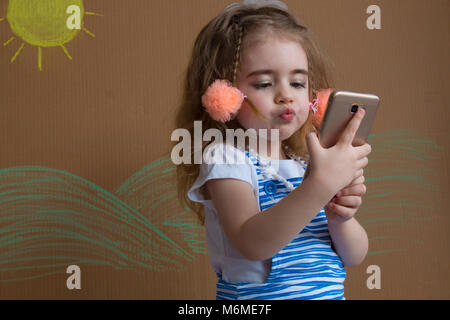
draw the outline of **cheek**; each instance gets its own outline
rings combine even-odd
[[[303,125],[306,121],[308,119],[309,113],[309,106],[306,108],[302,107],[299,111],[296,117],[299,127],[303,126]]]
[[[275,108],[274,107],[274,104],[270,96],[268,97],[266,97],[261,94],[251,99],[251,100],[255,106],[261,113],[266,114],[270,114],[271,109]]]
[[[250,128],[252,125],[252,120],[251,122],[253,112],[251,110],[247,103],[244,102],[239,111],[236,117],[236,118],[241,125],[243,127],[246,129]]]
[[[307,108],[302,108],[299,113],[298,116],[299,119],[304,121],[308,118],[309,112],[309,107]]]
[[[256,109],[255,111],[245,100],[243,103],[238,114],[238,116],[242,118],[243,120],[245,119],[253,123],[254,122],[259,122],[265,118],[263,117],[266,117],[268,112],[263,100],[261,98],[255,97],[248,97],[248,98],[254,106]]]

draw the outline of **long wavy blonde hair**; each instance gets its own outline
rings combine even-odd
[[[187,129],[191,135],[191,145],[194,145],[194,121],[202,121],[202,133],[211,128],[215,128],[221,131],[225,138],[227,129],[243,129],[236,119],[223,123],[213,120],[205,110],[201,102],[201,97],[211,83],[218,79],[226,79],[233,83],[240,63],[240,52],[253,41],[262,41],[268,32],[280,35],[299,42],[307,55],[308,63],[308,84],[310,101],[315,97],[315,93],[321,89],[334,87],[330,79],[329,70],[331,66],[330,60],[323,54],[314,40],[311,31],[289,12],[278,8],[266,6],[258,8],[238,3],[233,3],[206,25],[200,32],[196,39],[185,75],[182,99],[177,112],[175,124],[177,128]],[[204,210],[203,205],[192,201],[187,197],[187,193],[199,175],[200,164],[181,164],[177,165],[177,186],[178,198],[182,205],[188,208],[196,213],[201,223],[204,224]],[[310,112],[305,124],[288,139],[281,142],[298,156],[309,159],[305,138],[307,134],[314,130],[312,122],[312,113]],[[202,151],[207,145],[213,141],[202,141]],[[194,148],[191,148],[191,159],[194,159]],[[178,143],[174,142],[173,147]]]

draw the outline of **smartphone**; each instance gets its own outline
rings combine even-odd
[[[355,135],[352,145],[357,146],[365,144],[368,138],[369,133],[375,118],[376,113],[378,109],[380,99],[377,95],[340,90],[331,92],[325,113],[319,131],[319,140],[323,148],[328,148],[334,146],[342,133],[358,108],[364,108],[366,112],[364,117]],[[308,176],[310,169],[308,164],[303,179]]]
[[[365,115],[355,135],[352,145],[355,146],[359,146],[365,144],[368,138],[379,104],[379,98],[377,95],[339,90],[331,92],[328,102],[327,108],[325,112],[319,132],[319,140],[323,148],[328,148],[334,146],[354,114],[360,108],[365,109]]]

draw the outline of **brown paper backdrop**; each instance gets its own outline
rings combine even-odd
[[[202,27],[225,7],[228,1],[193,0],[189,1],[130,1],[84,0],[84,9],[104,16],[84,16],[84,25],[96,38],[82,32],[65,46],[73,59],[69,60],[61,48],[42,48],[42,72],[37,69],[37,47],[26,44],[14,62],[9,62],[23,42],[17,38],[0,48],[0,179],[0,211],[0,298],[112,299],[214,299],[216,279],[205,251],[193,249],[183,230],[201,239],[203,234],[187,211],[170,226],[165,218],[176,212],[183,212],[173,198],[173,174],[170,163],[158,164],[170,151],[170,135],[174,129],[174,116],[180,96],[183,75],[195,37]],[[382,100],[370,140],[373,150],[366,173],[368,193],[356,218],[366,227],[370,240],[370,253],[359,267],[347,268],[346,299],[450,298],[449,275],[449,154],[448,99],[444,99],[449,87],[449,2],[445,0],[362,1],[356,0],[286,1],[288,8],[313,30],[320,44],[334,62],[337,87],[344,89],[377,94]],[[38,214],[36,208],[45,208],[44,199],[33,199],[32,206],[25,209],[2,192],[14,189],[12,182],[31,183],[31,170],[23,176],[5,177],[12,167],[39,166],[82,178],[90,188],[90,204],[101,203],[98,188],[115,196],[112,203],[144,217],[158,227],[171,239],[161,240],[161,248],[150,252],[166,254],[173,258],[176,270],[141,267],[132,270],[118,267],[117,252],[90,241],[78,251],[71,243],[58,249],[34,240],[25,243],[7,237],[16,232],[17,238],[27,214]],[[150,164],[154,164],[167,189],[159,189],[150,182],[138,197],[120,191],[119,186]],[[65,267],[75,263],[81,267],[82,290],[67,290]],[[381,30],[368,30],[366,8],[373,3],[381,8]],[[381,269],[381,289],[368,290],[366,268],[375,264]],[[13,35],[7,21],[0,21],[0,43],[6,43]],[[53,179],[57,189],[76,190],[75,186]],[[39,243],[41,252],[19,251],[24,246]],[[46,243],[66,243],[57,237],[39,238]],[[0,0],[0,17],[5,17],[8,1]],[[96,216],[117,211],[106,204],[105,211],[95,211]],[[44,225],[63,223],[55,214],[50,222],[40,222]],[[91,252],[97,254],[97,260],[82,260]],[[87,215],[96,208],[80,209]],[[37,227],[29,233],[44,234]],[[171,241],[185,249],[178,251]],[[76,240],[82,242],[84,238],[79,234]],[[49,201],[54,209],[58,204]]]

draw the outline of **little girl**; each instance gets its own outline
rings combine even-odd
[[[202,131],[212,128],[220,130],[225,138],[227,129],[258,129],[278,130],[279,141],[273,141],[267,136],[258,135],[257,151],[247,145],[243,149],[229,143],[203,142],[203,148],[208,149],[209,160],[199,164],[181,164],[177,166],[179,195],[186,205],[194,210],[205,225],[208,249],[211,263],[218,277],[216,299],[344,299],[345,266],[359,265],[367,255],[368,241],[366,233],[354,217],[365,191],[363,168],[368,164],[369,144],[353,148],[352,140],[365,113],[356,112],[334,147],[322,149],[312,123],[311,103],[320,89],[331,88],[323,56],[314,42],[308,29],[289,13],[284,3],[275,0],[261,2],[247,0],[243,3],[233,3],[204,27],[196,39],[186,76],[183,100],[176,122],[177,127],[189,129],[193,138],[194,121],[202,121]],[[244,96],[236,112],[228,114],[205,106],[205,93],[217,79],[229,81]],[[246,160],[235,163],[223,163],[223,153],[228,158]],[[275,154],[266,152],[274,142],[279,146]],[[307,164],[310,173],[303,180]],[[259,148],[265,143],[268,148]]]

